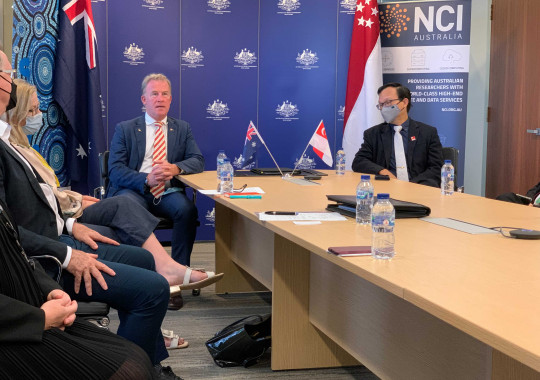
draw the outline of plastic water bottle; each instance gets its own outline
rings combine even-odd
[[[217,171],[217,179],[220,180],[221,176],[221,171],[224,161],[225,158],[227,158],[226,154],[225,154],[224,150],[219,150],[217,157],[217,167],[216,165]]]
[[[452,164],[451,165],[451,160],[445,160],[443,165],[441,169],[441,193],[444,195],[452,195],[454,192],[454,168]]]
[[[377,201],[374,205],[372,211],[372,246],[371,251],[372,257],[379,259],[391,259],[395,254],[395,239],[394,234],[395,212],[393,205],[389,202],[389,194],[379,193],[377,196]]]
[[[222,166],[220,182],[220,187],[219,191],[223,194],[225,193],[229,193],[233,192],[233,183],[234,171],[229,159],[225,158]]]
[[[360,224],[366,225],[371,223],[371,215],[373,204],[373,196],[374,190],[372,185],[370,181],[370,175],[362,175],[361,180],[356,189],[356,222]]]
[[[345,150],[339,150],[336,154],[336,174],[339,175],[344,175],[345,173],[346,155],[344,151]]]

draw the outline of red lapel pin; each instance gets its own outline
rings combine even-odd
[[[416,141],[416,137],[415,136],[411,136],[411,141]]]

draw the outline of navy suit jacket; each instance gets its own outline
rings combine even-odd
[[[441,169],[443,162],[442,148],[436,128],[409,118],[408,140],[406,156],[408,172],[412,182],[436,187],[440,186]],[[355,156],[352,167],[355,172],[371,174],[377,174],[383,169],[389,169],[393,146],[394,132],[388,123],[383,123],[370,128],[364,132],[364,140],[360,149]]]
[[[112,196],[122,189],[130,189],[144,195],[145,189],[144,184],[147,174],[139,172],[143,162],[146,149],[146,124],[144,115],[131,120],[122,122],[117,125],[111,144],[108,166],[110,181],[107,196]],[[195,141],[188,123],[184,121],[167,117],[167,161],[176,165],[186,174],[201,173],[204,169],[204,159]],[[171,186],[184,187],[181,182],[174,177],[171,181]]]

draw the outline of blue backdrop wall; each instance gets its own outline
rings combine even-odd
[[[140,99],[140,81],[149,72],[162,72],[170,78],[173,85],[173,100],[170,115],[188,121],[206,160],[206,170],[215,170],[217,150],[224,149],[232,160],[237,160],[242,152],[246,132],[250,119],[254,122],[281,166],[294,166],[320,121],[324,120],[332,151],[340,148],[343,124],[343,112],[352,20],[356,1],[318,0],[267,0],[263,1],[243,0],[142,0],[135,2],[94,2],[94,15],[98,37],[100,61],[106,60],[106,70],[102,64],[102,87],[107,108],[107,133],[110,142],[116,123],[137,116],[143,111]],[[213,239],[214,203],[207,197],[199,196],[197,202],[201,227],[196,235],[199,240]],[[315,168],[328,168],[316,155],[308,151],[304,165]],[[260,152],[258,166],[274,166],[268,154]]]
[[[162,72],[171,79],[173,98],[170,115],[188,121],[206,160],[206,170],[215,170],[217,150],[224,149],[231,160],[237,160],[242,152],[246,132],[250,119],[254,122],[281,166],[294,167],[320,120],[324,121],[332,153],[341,147],[346,84],[351,36],[356,0],[146,0],[116,1],[94,0],[92,4],[97,37],[103,104],[103,120],[108,142],[112,139],[115,125],[120,121],[133,118],[144,112],[140,98],[140,84],[144,76],[152,72]],[[69,184],[69,176],[64,167],[65,138],[62,116],[51,96],[51,88],[55,49],[57,0],[24,0],[16,3],[13,31],[13,63],[25,78],[37,85],[42,109],[49,112],[44,126],[32,141],[48,159],[64,185]],[[421,28],[417,33],[413,28],[414,13],[420,9],[428,16],[431,7],[464,5],[466,24],[462,31],[464,38],[453,45],[469,43],[470,0],[446,0],[427,4],[423,2],[407,2],[409,31],[398,39],[394,36],[382,35],[382,47],[437,45],[426,42],[414,42],[426,32]],[[443,123],[443,138],[464,152],[465,111],[462,101],[459,112],[454,112],[458,122],[448,121],[448,113],[442,114],[442,103],[435,104],[436,116],[424,120],[429,111],[425,103],[413,108],[413,117],[439,127],[438,123]],[[214,240],[214,202],[201,195],[197,201],[201,226],[197,234],[197,240]],[[328,168],[317,156],[308,149],[303,164],[313,168]],[[411,77],[391,68],[385,74],[385,81],[397,79],[407,82]],[[270,156],[264,151],[259,153],[259,166],[273,166]],[[448,78],[435,70],[422,73],[422,78]],[[453,14],[446,9],[442,22],[446,27],[453,19]],[[463,78],[465,99],[466,93],[467,70],[460,70],[457,78]]]

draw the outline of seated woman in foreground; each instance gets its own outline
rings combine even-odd
[[[143,350],[136,345],[118,336],[75,317],[77,305],[43,270],[38,263],[30,263],[19,244],[17,230],[8,215],[4,203],[0,203],[0,295],[0,378],[7,379],[152,379],[155,373],[148,357]]]

